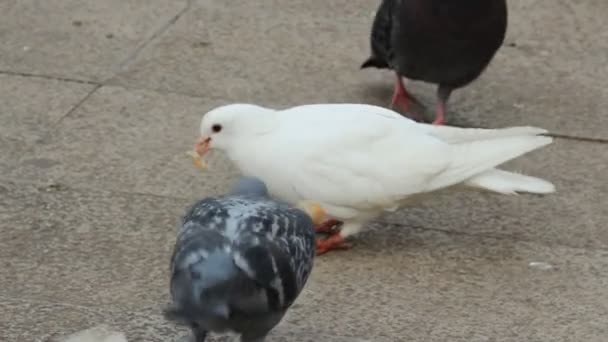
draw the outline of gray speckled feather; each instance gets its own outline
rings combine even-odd
[[[186,214],[180,228],[171,261],[171,293],[173,300],[172,306],[165,310],[165,317],[191,326],[197,342],[204,341],[208,331],[222,331],[229,330],[240,333],[242,342],[262,341],[265,335],[279,322],[286,311],[295,300],[305,284],[312,269],[315,252],[315,238],[312,220],[301,210],[269,198],[265,184],[254,178],[242,177],[230,195],[204,199],[195,204]]]

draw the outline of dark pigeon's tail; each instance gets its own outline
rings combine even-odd
[[[373,67],[381,69],[389,68],[389,66],[386,62],[379,59],[374,56],[372,56],[365,60],[360,67],[360,69],[368,68]]]
[[[360,67],[361,69],[373,67],[380,69],[392,69],[389,64],[392,49],[391,42],[391,37],[393,29],[393,15],[394,7],[398,5],[396,1],[392,0],[382,0],[376,13],[372,26],[370,39],[371,47],[371,55],[368,59],[364,61]]]

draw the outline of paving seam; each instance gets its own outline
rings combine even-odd
[[[187,0],[185,6],[175,15],[168,21],[152,32],[152,34],[141,43],[127,58],[118,64],[114,71],[113,75],[110,76],[105,80],[101,83],[106,84],[110,80],[115,77],[117,73],[124,71],[133,63],[136,61],[142,51],[154,41],[163,34],[185,14],[192,6],[193,0]]]
[[[94,81],[88,80],[70,78],[64,77],[54,76],[42,74],[38,74],[22,72],[9,71],[5,70],[0,70],[0,75],[17,76],[21,77],[38,78],[66,82],[83,84],[94,85],[99,85],[100,83]]]

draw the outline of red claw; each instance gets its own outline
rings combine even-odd
[[[321,255],[331,250],[343,250],[352,248],[352,244],[345,241],[343,237],[341,236],[339,232],[335,232],[335,233],[331,235],[326,239],[316,239],[316,247],[317,255]]]

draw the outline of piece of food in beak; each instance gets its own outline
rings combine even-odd
[[[206,168],[206,164],[197,151],[190,150],[192,151],[188,151],[187,153],[192,159],[194,166],[200,169],[204,169]]]

